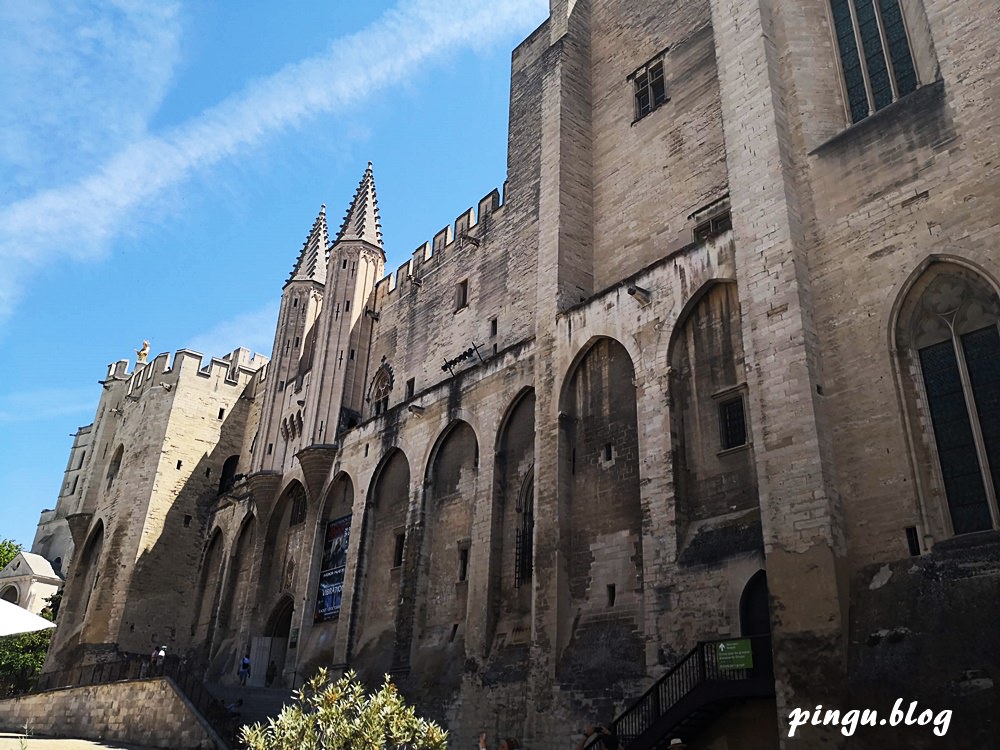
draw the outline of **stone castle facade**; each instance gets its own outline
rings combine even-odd
[[[369,682],[390,671],[420,709],[451,727],[454,745],[470,747],[480,731],[524,737],[535,748],[572,747],[571,729],[618,713],[701,641],[770,635],[773,696],[744,697],[702,722],[676,725],[693,747],[837,747],[847,741],[837,727],[807,727],[788,739],[788,712],[796,707],[889,708],[897,697],[956,715],[945,740],[923,726],[860,730],[851,747],[994,747],[995,736],[1000,529],[1000,159],[996,4],[937,0],[682,0],[670,3],[552,0],[549,19],[513,52],[507,180],[387,275],[371,164],[335,234],[322,208],[285,284],[270,362],[241,350],[202,367],[200,355],[186,351],[109,367],[94,423],[78,431],[57,509],[43,515],[34,552],[72,561],[49,669],[165,644],[214,681],[234,681],[237,660],[249,650],[257,684],[273,659],[281,685],[294,686],[320,666],[356,670]]]

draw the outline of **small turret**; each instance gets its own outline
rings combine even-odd
[[[379,212],[372,167],[372,163],[368,162],[367,168],[362,178],[336,238],[335,243],[353,240],[362,240],[382,250],[382,235]]]
[[[289,278],[286,282],[286,286],[293,281],[313,281],[323,285],[326,275],[326,254],[329,243],[326,216],[326,204],[321,205],[320,211],[304,244]]]

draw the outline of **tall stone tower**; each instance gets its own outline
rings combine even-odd
[[[308,424],[312,445],[333,444],[338,431],[359,422],[364,398],[372,324],[378,312],[366,306],[376,284],[383,277],[385,261],[379,213],[371,162],[369,162],[330,252],[326,282],[326,303],[320,321],[321,360],[315,364],[314,387],[310,390]]]
[[[305,403],[302,391],[313,363],[316,323],[322,307],[329,241],[325,205],[321,209],[307,237],[289,278],[284,284],[268,377],[270,384],[266,390],[261,429],[258,439],[259,450],[255,451],[254,470],[279,470],[290,465],[296,449],[303,445],[303,417]]]

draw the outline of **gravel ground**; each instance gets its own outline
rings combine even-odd
[[[109,742],[75,739],[60,739],[29,737],[25,739],[16,734],[0,733],[0,750],[53,750],[96,750],[113,748],[117,750],[152,750],[141,746],[120,744]]]

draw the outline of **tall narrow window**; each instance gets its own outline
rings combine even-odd
[[[747,441],[747,433],[743,399],[741,395],[719,402],[720,437],[721,449],[726,450],[745,445]]]
[[[468,304],[468,295],[469,289],[468,280],[463,280],[456,285],[456,311],[465,308]]]
[[[514,581],[515,587],[531,584],[533,560],[533,470],[525,479],[517,501],[516,510],[517,525],[515,539],[515,570]]]
[[[898,0],[830,0],[835,33],[844,79],[845,92],[852,122],[857,122],[916,89],[917,80],[903,18]]]
[[[931,424],[933,444],[953,533],[960,534],[1000,527],[1000,510],[997,499],[1000,492],[1000,305],[995,293],[980,280],[964,270],[933,272],[913,290],[919,295],[907,303],[913,312],[903,333],[908,339],[912,373],[919,378]]]

